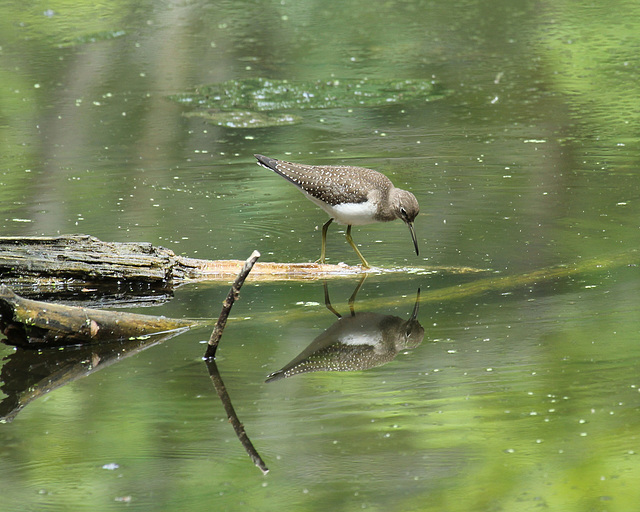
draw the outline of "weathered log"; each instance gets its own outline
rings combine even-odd
[[[53,278],[63,280],[81,280],[85,282],[111,280],[144,281],[170,287],[185,281],[227,279],[235,277],[245,262],[238,260],[219,260],[213,261],[190,258],[177,255],[172,250],[146,243],[132,243],[104,242],[89,235],[64,235],[53,237],[0,237],[0,275],[3,279],[12,278]],[[270,279],[313,278],[335,274],[343,275],[363,271],[358,267],[350,267],[343,265],[324,265],[312,263],[289,264],[273,263],[259,263],[255,267],[252,275]]]
[[[143,243],[106,243],[90,236],[78,235],[50,237],[0,237],[0,275],[4,278],[58,279],[61,285],[76,280],[86,283],[109,280],[132,280],[168,284],[171,280],[172,252]]]
[[[231,281],[245,265],[243,260],[206,260],[179,256],[169,249],[145,243],[132,243],[104,242],[89,235],[63,235],[52,237],[0,237],[0,278],[7,284],[11,285],[18,280],[38,280],[57,283],[61,286],[67,286],[71,283],[101,283],[107,281],[147,283],[151,286],[171,289],[175,286],[190,281],[215,280]],[[254,266],[250,279],[268,281],[316,279],[335,276],[358,275],[368,272],[406,271],[408,269],[364,269],[359,266],[348,266],[344,264],[292,263],[259,262]],[[475,268],[422,268],[414,270],[446,270],[450,272],[479,272]]]

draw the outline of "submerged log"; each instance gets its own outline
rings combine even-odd
[[[0,284],[0,324],[9,344],[28,347],[36,346],[41,347],[135,339],[159,333],[183,331],[201,324],[197,321],[167,318],[162,316],[154,316],[69,306],[24,299],[5,286]]]

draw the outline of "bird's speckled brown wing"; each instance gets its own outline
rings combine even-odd
[[[342,203],[362,203],[367,201],[367,191],[373,186],[387,190],[393,187],[391,181],[381,173],[367,168],[348,166],[316,166],[293,163],[274,159],[260,155],[255,155],[261,165],[274,171],[308,194],[333,206]]]

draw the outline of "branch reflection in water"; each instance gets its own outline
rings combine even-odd
[[[395,316],[368,312],[356,313],[354,305],[356,296],[364,280],[363,276],[349,300],[350,316],[342,317],[331,305],[326,281],[324,284],[325,306],[339,318],[331,327],[315,338],[307,348],[281,369],[268,375],[266,382],[271,382],[303,373],[322,371],[349,371],[364,370],[383,365],[393,360],[400,351],[417,347],[424,339],[424,329],[417,320],[419,306],[420,290],[418,290],[414,307],[409,319],[405,320]]]

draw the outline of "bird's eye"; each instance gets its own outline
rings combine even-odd
[[[400,210],[401,214],[403,218],[407,218],[407,213],[404,207],[401,207]]]

